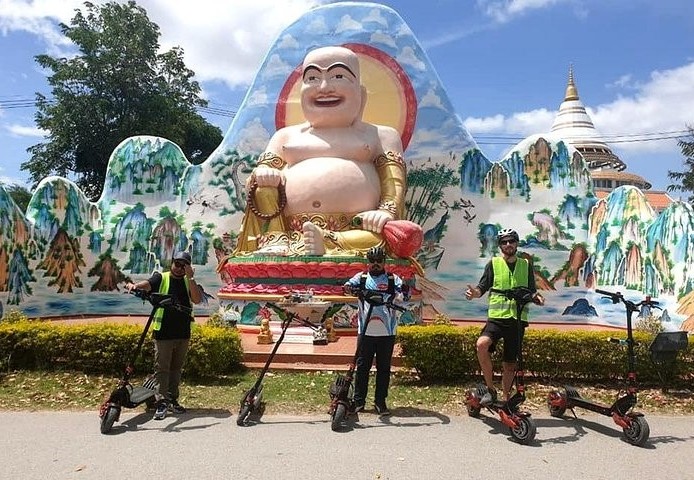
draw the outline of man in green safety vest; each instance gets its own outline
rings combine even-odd
[[[185,413],[185,408],[178,403],[179,391],[182,370],[188,350],[191,333],[191,323],[194,319],[192,312],[192,303],[199,304],[203,295],[195,281],[190,253],[180,250],[173,257],[170,271],[162,273],[154,272],[149,279],[124,285],[127,290],[138,289],[172,295],[177,302],[188,309],[179,310],[159,308],[155,313],[152,325],[155,348],[155,374],[158,385],[157,401],[154,420],[164,419],[169,410],[177,414]]]
[[[520,324],[515,318],[517,314],[515,303],[499,293],[490,292],[489,299],[488,319],[476,343],[477,355],[488,391],[479,401],[484,406],[488,406],[497,401],[497,394],[493,381],[493,367],[491,355],[495,350],[497,342],[503,338],[502,387],[505,400],[509,397],[515,371],[518,352],[527,323],[527,308],[523,312]],[[516,257],[519,238],[518,233],[511,229],[501,229],[497,236],[499,247],[502,255],[494,257],[489,261],[477,286],[468,285],[464,296],[469,300],[480,297],[492,288],[496,290],[507,290],[517,286],[527,287],[534,293],[533,302],[539,305],[544,305],[544,298],[537,291],[533,271],[527,259]]]

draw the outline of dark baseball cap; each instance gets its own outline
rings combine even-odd
[[[173,259],[174,261],[179,260],[177,261],[182,261],[190,265],[192,264],[192,260],[190,254],[187,252],[183,251],[179,251],[174,254]]]

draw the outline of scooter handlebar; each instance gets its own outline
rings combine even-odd
[[[619,292],[610,292],[605,290],[597,289],[596,288],[595,292],[602,295],[610,298],[611,299],[613,303],[617,303],[624,300],[623,295]]]
[[[192,308],[181,304],[171,295],[157,292],[147,291],[148,290],[134,288],[128,292],[145,301],[147,301],[156,308],[174,309],[186,313],[192,312]]]
[[[630,302],[626,300],[621,292],[610,292],[605,290],[597,289],[596,288],[595,292],[610,298],[613,304],[619,303],[620,301],[626,304],[632,304],[636,307],[643,306],[648,306],[654,308],[659,308],[659,302],[651,299],[651,298],[648,294],[645,299],[638,303]]]
[[[361,301],[363,301],[373,306],[383,306],[403,312],[407,309],[394,303],[397,293],[391,293],[382,291],[357,287],[349,287],[349,291]],[[403,298],[407,300],[406,292],[403,292]]]

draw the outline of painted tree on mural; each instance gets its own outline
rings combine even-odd
[[[85,266],[84,260],[79,248],[79,243],[78,239],[71,239],[65,230],[61,228],[52,241],[45,257],[40,263],[38,268],[46,270],[44,276],[55,277],[48,284],[48,286],[58,286],[58,293],[73,292],[73,287],[82,287],[82,282],[77,274],[81,272],[80,267]]]
[[[101,251],[101,247],[103,240],[103,231],[101,230],[90,231],[89,237],[89,241],[88,248],[92,253],[97,254]]]
[[[422,225],[441,208],[445,187],[459,186],[460,180],[453,169],[445,165],[438,163],[432,164],[431,157],[423,166],[411,169],[407,175],[407,195],[405,201],[407,219],[418,224]],[[456,200],[454,204],[447,206],[452,210],[461,210],[460,202]],[[455,164],[456,158],[451,152],[450,157],[450,164]]]
[[[155,220],[148,218],[146,214],[144,205],[138,202],[133,208],[127,207],[111,219],[110,223],[114,225],[109,243],[110,247],[115,251],[126,251],[135,244],[145,245],[152,234],[152,230]]]
[[[7,291],[8,289],[9,260],[8,253],[6,249],[6,245],[4,244],[0,244],[0,291]]]
[[[111,251],[109,250],[100,256],[93,268],[88,271],[88,276],[99,276],[98,280],[91,286],[91,291],[110,291],[119,290],[118,283],[131,282],[131,278],[124,275],[118,265],[118,261],[111,256]]]
[[[147,251],[146,247],[139,242],[135,242],[130,249],[128,259],[123,269],[129,270],[132,274],[151,273],[155,267],[155,259],[153,254]]]
[[[29,283],[36,280],[29,269],[21,249],[15,249],[12,255],[9,266],[9,273],[8,288],[9,294],[7,303],[18,305],[23,301],[25,297],[32,294],[32,290]]]
[[[213,233],[215,226],[214,224],[210,223],[204,226],[205,230],[203,232],[203,225],[201,221],[197,221],[192,224],[192,230],[190,236],[192,247],[191,255],[193,263],[203,265],[207,263],[209,247],[212,241]]]
[[[253,168],[257,167],[257,161],[258,155],[248,155],[241,158],[236,150],[227,150],[223,156],[217,158],[211,162],[210,166],[215,177],[209,182],[211,186],[218,186],[224,190],[228,195],[229,203],[224,205],[220,211],[220,216],[230,215],[240,211],[244,211],[246,207],[246,203],[244,183],[241,178],[241,174],[249,175]]]
[[[186,250],[188,245],[188,240],[181,226],[184,222],[183,216],[177,214],[166,207],[161,207],[159,214],[161,219],[154,229],[152,233],[150,245],[150,251],[154,252],[159,261],[162,268],[169,268],[174,252],[181,250]]]

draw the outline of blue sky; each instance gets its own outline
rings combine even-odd
[[[569,65],[573,63],[578,92],[602,137],[628,166],[628,171],[649,179],[657,191],[668,186],[667,170],[683,170],[683,160],[676,138],[689,125],[694,126],[694,6],[689,0],[401,0],[380,2],[396,10],[418,37],[462,121],[492,162],[526,135],[548,132],[565,93]],[[202,113],[226,133],[232,120],[228,113],[239,107],[271,43],[282,30],[311,7],[331,2],[310,0],[198,0],[194,2],[171,2],[167,0],[142,0],[138,2],[161,29],[162,47],[182,46],[188,68],[194,70],[211,108]],[[18,166],[30,158],[25,149],[44,140],[41,132],[35,128],[33,102],[35,91],[50,95],[45,72],[41,72],[34,60],[36,54],[70,55],[71,49],[59,32],[58,22],[67,23],[83,2],[68,0],[0,0],[0,181],[27,185],[28,177]]]

